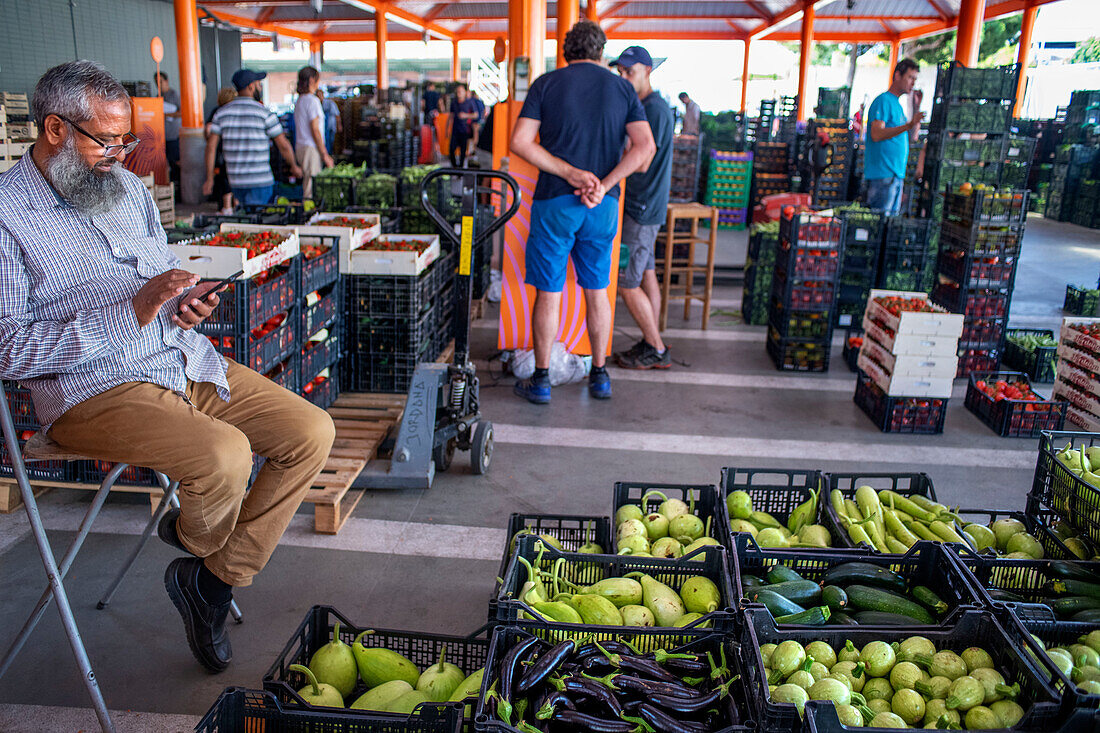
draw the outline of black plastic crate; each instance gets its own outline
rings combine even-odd
[[[307,339],[322,329],[330,326],[337,321],[340,314],[341,300],[341,285],[338,281],[331,285],[318,291],[319,299],[311,305],[306,300],[301,307],[301,339]]]
[[[618,481],[613,488],[612,517],[616,515],[620,507],[627,505],[639,506],[644,514],[656,512],[663,498],[680,500],[688,504],[695,516],[699,517],[710,530],[708,535],[718,539],[723,545],[729,521],[725,514],[725,504],[720,500],[717,487],[713,485],[697,485]],[[612,534],[613,542],[611,552],[618,552],[617,535]]]
[[[417,363],[430,361],[436,357],[427,348],[418,355],[395,354],[379,356],[369,354],[347,353],[342,360],[341,378],[342,390],[360,392],[406,393],[410,386]]]
[[[276,315],[283,319],[268,331],[265,324],[272,321],[260,322],[253,331],[232,335],[204,333],[203,328],[205,322],[194,328],[210,340],[216,351],[235,360],[239,363],[261,373],[268,371],[288,357],[299,344],[300,310],[295,306],[284,313]]]
[[[1050,684],[1053,673],[1049,662],[1036,661],[1025,652],[1026,642],[1015,624],[1005,625],[993,613],[983,610],[969,610],[959,616],[954,626],[920,631],[939,650],[951,650],[959,653],[972,646],[982,647],[992,656],[996,669],[1002,673],[1009,684],[1020,683],[1021,692],[1018,701],[1025,711],[1025,718],[1013,729],[1024,731],[1054,731],[1070,712],[1062,707],[1060,695]],[[763,731],[799,731],[804,727],[794,704],[771,702],[759,648],[761,644],[794,640],[804,645],[816,640],[824,641],[835,649],[842,649],[849,640],[859,648],[872,641],[898,642],[914,634],[910,627],[883,628],[844,626],[791,629],[776,626],[770,614],[758,609],[746,609],[745,624],[738,635],[749,685],[760,705],[758,724]],[[806,717],[811,720],[817,719],[817,730],[845,731],[836,718],[835,707],[827,702],[811,702],[806,705]],[[886,731],[881,728],[860,728],[871,731]]]
[[[884,248],[877,276],[877,287],[881,289],[914,292],[927,292],[931,288],[934,276],[935,252],[926,247],[922,250],[912,250]]]
[[[826,525],[833,537],[835,547],[856,547],[847,532],[842,528],[829,500],[832,490],[840,490],[846,499],[854,499],[857,490],[860,486],[869,485],[877,491],[889,489],[902,496],[909,497],[915,495],[925,497],[933,501],[938,501],[931,478],[925,473],[851,473],[827,472],[823,474],[824,484],[822,515]],[[866,552],[875,555],[886,555],[863,544],[858,546]],[[914,399],[912,398],[893,398],[897,399]]]
[[[929,219],[923,219],[904,216],[886,216],[885,220],[883,244],[883,250],[911,253],[923,252],[927,250],[930,228],[933,222]]]
[[[706,615],[687,629],[709,622],[719,631],[731,628],[736,622],[735,599],[733,595],[732,573],[726,549],[720,546],[705,546],[682,558],[669,559],[623,555],[600,555],[560,552],[538,541],[536,537],[525,536],[520,539],[516,551],[503,578],[504,582],[496,600],[497,621],[503,624],[515,624],[525,612],[542,621],[540,614],[518,598],[527,577],[525,566],[519,562],[520,556],[534,565],[539,553],[537,547],[546,547],[541,560],[546,567],[553,566],[560,557],[564,559],[558,576],[578,585],[589,585],[606,578],[621,577],[633,572],[643,572],[677,591],[686,579],[695,576],[704,576],[714,582],[720,593],[720,607],[714,612]],[[588,626],[553,623],[552,627],[568,630],[581,630]],[[604,627],[610,630],[630,628],[633,632],[637,627]]]
[[[25,467],[29,478],[36,479],[60,481],[66,479],[70,471],[70,463],[65,461],[33,461],[25,462]],[[0,434],[0,476],[14,476],[14,467],[8,454],[6,442]],[[21,430],[16,428],[20,450],[24,447],[27,440],[37,431],[30,429]]]
[[[303,235],[301,239],[302,253],[300,266],[301,282],[298,291],[302,296],[330,285],[339,278],[339,236]]]
[[[322,730],[326,733],[459,733],[463,728],[462,706],[451,703],[424,704],[409,717],[361,710],[346,710],[335,708],[319,708],[307,710],[282,705],[270,692],[231,687],[223,692],[195,729],[196,733],[240,733],[244,732],[283,733],[315,733]]]
[[[958,353],[959,360],[956,378],[964,378],[973,372],[985,372],[994,371],[999,367],[1001,356],[1001,348],[997,346],[975,346],[971,344],[961,345]]]
[[[1064,543],[1055,532],[1055,526],[1062,521],[1055,513],[1045,508],[1032,506],[1026,511],[1007,509],[990,510],[986,509],[959,509],[955,512],[961,517],[963,526],[972,522],[987,525],[998,519],[1011,518],[1023,522],[1028,532],[1038,539],[1044,551],[1044,560],[1070,560],[1079,565],[1100,567],[1100,563],[1081,561]],[[988,552],[982,552],[979,557],[1010,567],[1013,562],[1026,563],[1032,560],[1021,560],[992,555]],[[1032,597],[1026,593],[1039,592],[1039,587],[1035,586],[1029,591],[1025,591],[1025,598]],[[974,553],[963,552],[961,556],[965,558]],[[974,571],[974,566],[968,566]],[[990,576],[981,576],[986,579]],[[1018,585],[1014,588],[1023,588]]]
[[[301,369],[303,378],[315,376],[326,367],[338,361],[340,354],[340,328],[338,324],[334,324],[329,330],[328,338],[322,341],[307,341],[303,343],[300,357]]]
[[[780,239],[787,242],[813,248],[823,249],[830,248],[842,249],[844,238],[844,222],[836,217],[824,217],[812,212],[796,212],[792,217],[782,216],[780,220]]]
[[[344,211],[347,207],[356,203],[355,191],[357,181],[357,177],[338,177],[331,175],[318,175],[313,177],[312,189],[315,199],[324,199],[326,211]]]
[[[1000,101],[978,101],[947,99],[937,99],[933,105],[930,129],[945,132],[1000,134],[1008,132],[1011,116],[1011,105]]]
[[[550,536],[559,541],[564,549],[569,552],[578,552],[581,546],[592,541],[600,546],[605,553],[613,552],[614,533],[611,521],[607,517],[578,515],[532,514],[512,513],[509,518],[506,541],[497,577],[504,578],[519,538],[519,533]],[[500,584],[496,582],[491,602],[490,621],[495,620],[495,610],[496,598],[499,594]]]
[[[113,462],[103,461],[84,460],[71,462],[69,472],[73,480],[79,483],[96,485],[100,484],[109,472],[117,465]],[[129,465],[120,475],[116,481],[116,485],[147,486],[160,487],[161,485],[153,471],[148,468]]]
[[[784,337],[820,340],[831,338],[833,324],[829,313],[821,311],[801,311],[786,311],[782,314],[773,314],[768,324]]]
[[[273,368],[264,375],[265,376],[283,388],[295,393],[299,393],[301,387],[300,358],[298,354],[291,354],[287,359]]]
[[[416,355],[422,353],[425,348],[431,344],[437,325],[436,313],[430,309],[417,317],[407,316],[375,316],[361,315],[348,322],[347,351],[356,353],[382,355],[393,354]]]
[[[1023,225],[990,225],[979,223],[966,227],[956,222],[944,221],[941,226],[941,234],[944,248],[950,248],[964,251],[971,255],[985,257],[1016,258],[1020,253],[1024,231]]]
[[[333,405],[339,396],[341,362],[337,361],[325,368],[329,372],[326,376],[323,369],[321,373],[310,376],[302,372],[302,396],[314,405],[326,410]]]
[[[848,329],[845,336],[842,352],[843,357],[850,370],[850,371],[855,372],[859,371],[857,363],[860,349],[862,344],[863,332],[861,328],[854,327]],[[853,339],[858,339],[858,341],[853,341]]]
[[[772,280],[772,315],[788,310],[799,311],[831,311],[835,304],[839,280],[835,277],[829,279],[792,277],[786,278],[777,267]]]
[[[941,249],[937,264],[939,272],[969,288],[997,289],[1011,287],[1014,281],[1016,266],[1015,258],[1006,258],[971,255],[968,251],[956,249]]]
[[[1006,340],[1003,357],[1003,362],[1008,368],[1025,373],[1035,383],[1052,383],[1055,379],[1055,367],[1057,346],[1037,347],[1032,350],[1026,350],[1023,345],[1013,340],[1014,337],[1024,337],[1028,335],[1055,337],[1054,331],[1042,329],[1021,329],[1009,328],[1006,333]]]
[[[977,387],[978,381],[992,383],[1001,380],[1028,381],[1026,375],[1020,372],[999,371],[995,372],[970,372],[965,401],[965,406],[995,432],[1002,437],[1038,437],[1043,430],[1062,430],[1068,403],[1054,399],[1038,401],[1015,400],[1007,398],[995,400]]]
[[[9,411],[16,429],[37,431],[40,426],[38,421],[30,391],[21,387],[17,383],[5,380],[2,384],[7,397]]]
[[[914,624],[912,628],[935,628],[954,624],[957,614],[966,609],[982,607],[984,598],[976,580],[958,561],[953,552],[940,543],[918,542],[903,555],[868,555],[859,551],[848,555],[835,551],[825,552],[806,549],[786,552],[777,552],[765,549],[750,553],[737,553],[731,564],[737,562],[738,571],[734,577],[739,580],[751,575],[763,578],[773,566],[781,565],[796,571],[803,579],[820,583],[829,570],[837,566],[856,561],[881,566],[903,577],[911,588],[919,585],[927,587],[950,606],[949,610],[932,624]],[[763,605],[746,600],[744,587],[736,587],[740,603],[759,609]],[[784,624],[783,629],[806,628],[806,625]],[[762,612],[772,615],[765,607]]]
[[[1042,431],[1039,442],[1039,450],[1034,480],[1029,497],[1029,504],[1038,503],[1051,508],[1074,526],[1086,533],[1093,542],[1100,543],[1100,490],[1090,485],[1057,459],[1056,455],[1068,444],[1074,449],[1083,449],[1100,443],[1100,434],[1062,431]]]
[[[976,99],[1014,101],[1017,90],[1019,68],[1017,64],[987,68],[970,68],[956,61],[942,63],[937,70],[936,91],[937,96]]]
[[[728,696],[715,706],[720,712],[720,718],[713,730],[717,733],[751,733],[756,727],[750,716],[754,706],[750,698],[754,694],[746,685],[741,670],[740,653],[732,637],[703,631],[654,628],[631,629],[629,634],[623,634],[614,627],[577,625],[567,627],[529,622],[522,622],[516,626],[502,626],[495,629],[491,640],[488,665],[475,715],[475,730],[503,733],[518,733],[518,729],[503,722],[496,714],[496,709],[488,695],[489,690],[500,685],[499,667],[506,654],[517,644],[533,636],[543,640],[542,651],[563,638],[563,628],[569,628],[577,640],[589,637],[598,642],[615,641],[630,643],[642,651],[661,649],[677,653],[695,653],[705,660],[709,655],[718,664],[724,658],[728,664],[733,682]],[[534,702],[527,706],[529,720]]]
[[[977,223],[1006,225],[1025,224],[1028,207],[1027,202],[1029,192],[1025,190],[990,190],[976,189],[964,194],[952,191],[946,192],[945,207],[945,220],[955,222],[967,228]]]
[[[1027,651],[1034,655],[1041,655],[1045,664],[1055,670],[1056,676],[1052,686],[1062,694],[1064,700],[1081,714],[1085,711],[1094,711],[1091,720],[1094,727],[1080,727],[1080,731],[1095,731],[1100,724],[1100,718],[1095,712],[1100,706],[1100,694],[1090,694],[1079,689],[1071,678],[1053,664],[1043,648],[1033,642],[1032,635],[1042,641],[1045,648],[1056,646],[1067,647],[1077,643],[1081,636],[1100,628],[1100,624],[1063,621],[1055,618],[1054,614],[1045,606],[1024,606],[1014,607],[1006,623],[1016,623],[1027,643]]]
[[[729,495],[737,491],[743,491],[749,495],[754,511],[762,511],[770,514],[784,524],[793,510],[810,498],[810,491],[820,491],[822,484],[821,473],[815,470],[769,468],[750,468],[724,467],[721,472],[719,500],[724,509],[727,521],[732,520],[727,503]],[[739,552],[754,551],[759,549],[750,534],[734,532],[727,522],[726,530],[730,530],[729,547]],[[813,522],[821,524],[821,499],[819,495],[818,512]],[[787,551],[775,548],[774,553]]]
[[[882,432],[921,434],[939,434],[943,432],[947,409],[948,398],[940,398],[893,396],[887,395],[863,372],[859,371],[854,397],[854,402],[860,407]]]
[[[446,647],[447,661],[456,665],[468,676],[485,665],[488,657],[488,626],[484,626],[467,636],[445,635],[385,629],[355,624],[333,607],[315,604],[308,612],[263,677],[263,688],[274,695],[284,708],[319,710],[328,709],[309,705],[295,692],[307,683],[304,674],[288,669],[293,663],[307,666],[313,654],[332,639],[335,625],[340,623],[340,639],[350,645],[360,633],[368,629],[374,630],[361,638],[360,643],[366,648],[384,648],[402,654],[421,670],[438,663],[442,648]],[[344,712],[349,715],[377,716],[382,720],[405,720],[403,715],[349,709]],[[353,701],[368,688],[360,681],[347,699]],[[458,716],[462,718],[462,704],[452,703],[457,708]]]
[[[776,263],[776,277],[783,279],[788,278],[818,280],[833,280],[839,275],[841,263],[841,250],[837,248],[816,248],[811,245],[792,245],[783,239],[778,247]]]
[[[822,372],[827,371],[832,347],[831,338],[817,340],[783,337],[770,325],[765,349],[778,369],[782,371],[807,371]]]
[[[344,312],[349,320],[362,316],[399,316],[418,315],[431,308],[438,289],[433,265],[416,277],[403,276],[350,275],[343,278],[345,303]]]
[[[300,294],[300,274],[301,258],[296,256],[288,262],[270,269],[255,278],[235,281],[219,294],[220,305],[193,330],[208,336],[221,336],[240,337],[261,326],[271,318],[290,309],[296,302]]]
[[[1100,312],[1100,290],[1085,288],[1067,284],[1063,309],[1067,314],[1091,317],[1096,317]]]
[[[956,282],[940,277],[938,283],[933,287],[931,295],[933,301],[953,313],[961,313],[968,318],[1003,319],[1008,315],[1011,291],[1007,289],[968,288]]]

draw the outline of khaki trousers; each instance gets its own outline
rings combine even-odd
[[[336,432],[329,414],[250,369],[228,360],[229,403],[222,401],[213,384],[188,382],[186,398],[158,385],[141,382],[123,384],[72,407],[54,423],[48,435],[62,447],[97,459],[151,468],[179,481],[181,513],[177,528],[182,544],[204,560],[209,570],[231,586],[247,586],[266,564],[308,489],[325,464]],[[252,451],[267,458],[250,490],[245,490],[252,468]]]
[[[296,159],[303,172],[303,199],[312,199],[312,191],[313,177],[322,171],[322,161],[321,156],[318,150],[314,145],[303,145],[298,146],[295,152]]]

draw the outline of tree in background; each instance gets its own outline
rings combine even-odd
[[[1069,63],[1073,64],[1078,63],[1089,63],[1100,62],[1100,38],[1096,37],[1091,37],[1086,41],[1078,45],[1073,56],[1070,59]]]
[[[1018,43],[1022,24],[1022,15],[1017,14],[1010,16],[990,20],[985,22],[979,49],[979,64],[1013,63],[1014,57],[1005,58],[1005,49],[1010,49]],[[937,65],[944,62],[950,61],[954,58],[956,31],[952,31],[904,43],[900,49],[902,57],[914,58],[918,63]]]

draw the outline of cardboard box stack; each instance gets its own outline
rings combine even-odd
[[[1066,400],[1069,404],[1066,414],[1066,429],[1100,432],[1100,318],[1067,317],[1063,320],[1057,352],[1056,378],[1053,390],[1054,399]]]
[[[860,371],[854,400],[884,432],[942,433],[944,417],[958,364],[957,346],[963,329],[963,315],[950,313],[932,303],[926,293],[900,291],[872,290],[863,319],[864,336],[857,363]]]
[[[0,172],[8,170],[29,150],[37,136],[37,128],[30,116],[30,109],[27,95],[8,92],[0,92]]]

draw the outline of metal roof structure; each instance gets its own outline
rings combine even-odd
[[[309,0],[200,0],[199,6],[211,16],[252,31],[244,40],[270,40],[272,35],[310,42],[374,40],[376,14],[385,14],[390,40],[420,40],[427,37],[450,40],[493,40],[508,34],[508,1],[471,0],[325,0],[317,13]],[[599,22],[610,39],[757,40],[798,41],[804,0],[586,0],[595,3]],[[904,41],[956,28],[961,0],[815,0],[814,40],[825,42],[887,42]],[[1058,0],[987,0],[984,18],[989,19],[1047,4]],[[556,0],[546,0],[546,37],[556,38]]]

